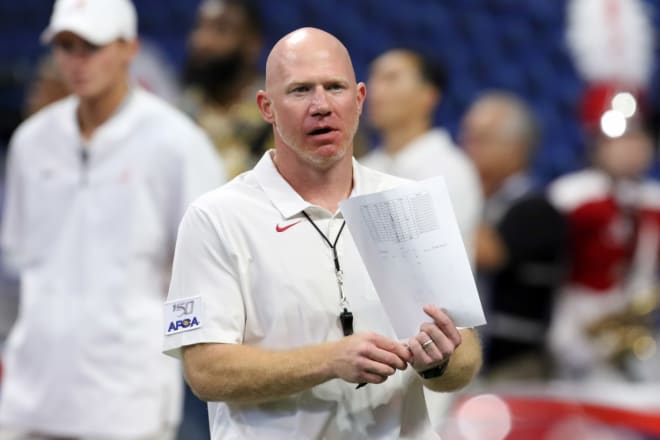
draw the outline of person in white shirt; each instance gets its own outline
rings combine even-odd
[[[150,94],[129,84],[129,66],[138,48],[136,14],[130,0],[58,0],[42,40],[51,43],[58,67],[73,95],[44,108],[24,122],[12,136],[7,173],[7,190],[1,242],[5,263],[21,277],[20,311],[5,348],[5,366],[0,403],[0,439],[172,439],[180,418],[181,383],[179,365],[161,354],[162,301],[166,293],[177,227],[185,208],[194,197],[223,183],[222,164],[206,136],[185,116]]]
[[[454,144],[449,133],[440,127],[434,127],[434,113],[440,102],[446,81],[445,71],[440,65],[418,53],[407,49],[396,49],[385,52],[372,62],[368,79],[369,95],[367,116],[370,126],[378,131],[382,138],[382,144],[360,159],[361,164],[387,173],[413,180],[421,180],[437,176],[444,177],[466,249],[472,258],[474,254],[476,230],[480,220],[483,203],[483,198],[477,171],[465,153]]]
[[[353,160],[353,140],[367,90],[363,83],[357,83],[348,52],[334,36],[315,28],[303,28],[286,35],[272,49],[266,63],[266,90],[257,92],[257,103],[265,120],[273,126],[275,149],[267,151],[255,168],[192,203],[179,228],[170,289],[165,309],[164,352],[183,358],[187,380],[195,393],[208,402],[212,439],[419,439],[434,438],[423,397],[424,386],[441,392],[465,386],[475,375],[481,363],[480,343],[473,329],[457,329],[439,304],[424,307],[430,321],[421,324],[419,333],[404,343],[397,340],[338,208],[338,203],[348,197],[394,187],[403,180],[365,168]]]
[[[483,198],[476,169],[465,153],[454,144],[448,132],[441,128],[433,126],[434,113],[440,102],[442,92],[445,88],[446,76],[443,68],[417,52],[405,49],[393,49],[382,54],[372,62],[368,82],[369,91],[368,118],[369,124],[379,132],[382,138],[382,144],[360,159],[362,165],[393,175],[413,180],[421,180],[437,176],[444,177],[465,247],[470,259],[474,260],[476,233],[483,206]],[[451,395],[427,392],[426,396],[433,426],[437,430],[441,429],[451,402]]]

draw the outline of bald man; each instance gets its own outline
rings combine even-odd
[[[562,281],[565,252],[566,229],[562,216],[549,202],[530,176],[528,167],[537,139],[536,123],[532,112],[524,102],[514,95],[506,92],[491,91],[484,94],[471,105],[463,121],[461,133],[462,142],[478,170],[486,198],[483,222],[478,231],[476,260],[480,292],[488,305],[489,322],[486,327],[484,376],[494,380],[538,380],[547,378],[550,366],[545,349],[545,340],[555,293]]]
[[[165,352],[183,358],[187,380],[198,396],[209,402],[212,439],[355,439],[433,439],[423,396],[423,386],[440,391],[455,390],[470,382],[481,362],[480,345],[472,329],[458,330],[437,304],[424,307],[429,318],[408,341],[397,340],[338,208],[340,201],[352,196],[389,189],[402,181],[364,168],[353,160],[353,141],[366,93],[365,85],[357,82],[347,50],[335,37],[318,29],[302,28],[284,37],[273,47],[266,65],[266,90],[257,92],[256,101],[264,119],[273,126],[275,148],[265,154],[255,168],[192,204],[180,227],[170,293],[165,309]],[[343,290],[337,285],[342,276]]]

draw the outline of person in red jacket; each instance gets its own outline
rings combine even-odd
[[[625,122],[618,134],[605,125],[594,136],[591,167],[562,177],[551,184],[549,191],[552,202],[566,217],[569,229],[569,251],[571,258],[568,280],[557,303],[549,337],[549,343],[554,354],[560,376],[574,378],[611,376],[613,364],[603,361],[612,353],[608,348],[596,342],[596,338],[589,336],[589,327],[606,316],[624,311],[631,302],[655,283],[660,212],[660,184],[644,177],[653,160],[653,141],[643,126],[634,119]]]

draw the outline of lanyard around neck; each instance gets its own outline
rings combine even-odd
[[[346,222],[344,220],[335,238],[334,243],[322,232],[318,226],[305,211],[301,212],[328,245],[333,252],[335,271],[340,297],[340,308],[342,310],[339,316],[344,335],[347,336],[353,333],[353,315],[348,309],[348,300],[343,290],[343,272],[341,268],[336,247],[339,239],[344,229]]]

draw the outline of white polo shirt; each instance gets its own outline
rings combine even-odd
[[[170,308],[189,305],[188,315],[164,325],[166,353],[178,356],[182,346],[200,343],[247,344],[268,349],[289,349],[343,338],[338,318],[340,300],[331,249],[302,214],[303,209],[333,242],[343,222],[341,212],[333,213],[304,201],[279,174],[268,151],[252,171],[243,174],[224,186],[200,198],[190,207],[180,226],[166,314]],[[367,386],[357,390],[355,384],[336,379],[272,403],[256,404],[209,403],[212,439],[433,439],[423,395],[423,384],[410,366],[405,372],[398,372],[382,384]],[[345,292],[354,316],[354,331],[371,331],[396,338],[348,230],[344,228],[337,245],[338,255],[345,277]],[[363,167],[353,161],[354,195],[376,192],[396,186],[401,180]]]
[[[180,418],[181,382],[178,364],[161,353],[162,302],[165,298],[177,227],[190,200],[222,183],[222,165],[207,137],[188,118],[145,91],[134,89],[114,115],[97,130],[87,144],[87,159],[83,159],[83,142],[76,119],[77,100],[74,96],[51,105],[24,122],[12,137],[2,235],[3,255],[21,276],[21,309],[5,347],[5,366],[0,403],[0,425],[66,437],[132,438],[157,432],[166,425],[175,425]]]
[[[445,180],[449,194],[466,249],[473,260],[476,237],[476,231],[481,219],[484,201],[478,174],[476,168],[466,154],[454,144],[450,136],[444,129],[435,128],[415,139],[395,154],[390,156],[383,148],[377,148],[359,160],[365,166],[390,174],[412,180],[422,180],[437,176],[443,176]]]

